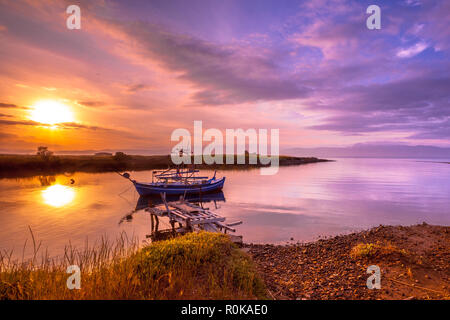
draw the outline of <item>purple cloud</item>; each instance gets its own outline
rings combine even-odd
[[[262,100],[282,100],[306,97],[310,90],[294,77],[284,74],[279,65],[274,60],[272,55],[267,55],[258,54],[258,49],[235,45],[231,46],[221,45],[183,34],[169,32],[160,26],[143,22],[124,24],[115,22],[115,27],[126,32],[128,36],[139,44],[139,53],[143,59],[155,59],[170,71],[180,73],[179,78],[191,82],[198,90],[192,97],[195,102],[205,105],[216,105],[248,102]]]

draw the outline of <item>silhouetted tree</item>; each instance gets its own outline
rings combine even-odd
[[[37,155],[44,159],[44,160],[48,160],[53,154],[53,152],[47,149],[49,148],[45,146],[39,146],[38,148]]]
[[[118,161],[122,161],[127,159],[130,157],[123,152],[116,152],[114,156],[113,155],[114,160]]]

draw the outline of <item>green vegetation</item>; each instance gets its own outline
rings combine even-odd
[[[379,241],[375,243],[360,243],[353,247],[351,251],[351,256],[356,257],[374,257],[389,256],[393,254],[398,254],[402,256],[407,256],[408,252],[404,249],[400,249],[395,246],[389,242],[383,243]]]
[[[114,156],[94,156],[74,155],[60,156],[49,154],[43,155],[0,155],[0,177],[16,177],[57,174],[67,172],[100,172],[123,171],[134,171],[154,169],[163,169],[173,165],[169,155],[139,156],[141,155],[127,155],[121,152],[117,152]],[[295,165],[325,161],[325,160],[314,158],[305,158],[284,156],[280,156],[280,166]],[[252,165],[248,164],[248,154],[246,160],[246,164],[236,164],[236,157],[233,165],[208,165],[204,164],[195,166],[198,168],[209,169],[246,169],[254,167],[260,167],[260,164]]]
[[[264,284],[257,274],[250,257],[240,250],[232,243],[227,235],[215,233],[200,232],[188,234],[184,236],[151,244],[141,249],[137,245],[137,241],[130,241],[125,237],[121,237],[115,244],[104,240],[96,247],[79,251],[71,247],[67,247],[63,260],[57,261],[44,256],[37,263],[36,252],[40,247],[35,245],[35,258],[25,262],[12,261],[9,254],[0,254],[0,299],[243,299],[266,298]],[[69,290],[66,285],[69,274],[65,273],[67,266],[77,264],[81,270],[81,289]]]

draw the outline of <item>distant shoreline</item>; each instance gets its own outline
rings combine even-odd
[[[5,178],[26,177],[38,175],[48,175],[61,174],[67,172],[89,172],[94,173],[124,171],[141,171],[155,169],[163,169],[173,165],[169,155],[154,155],[150,156],[132,155],[123,155],[119,157],[108,155],[94,156],[96,155],[57,155],[46,158],[36,155],[0,155],[0,178]],[[334,160],[321,159],[313,157],[304,157],[280,156],[279,161],[279,166],[288,166],[332,161]],[[248,164],[248,156],[247,154],[245,164],[236,164],[236,157],[233,165],[220,164],[206,165],[208,164],[195,165],[199,169],[214,169],[225,170],[230,169],[237,170],[264,167],[260,164]]]

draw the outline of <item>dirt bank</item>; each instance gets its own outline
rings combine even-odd
[[[370,230],[331,238],[310,243],[285,246],[265,245],[245,245],[244,249],[252,256],[273,298],[278,299],[450,299],[450,227],[429,225],[425,224],[406,227],[398,226],[380,226]],[[369,265],[378,265],[381,270],[381,289],[369,290],[366,285],[369,276],[366,272]]]

